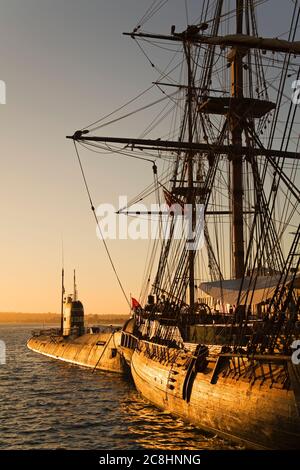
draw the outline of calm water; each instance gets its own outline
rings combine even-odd
[[[29,351],[26,346],[26,341],[31,335],[32,326],[14,326],[0,325],[0,339],[6,341],[7,353],[7,365],[0,365],[0,449],[95,449],[99,450],[157,448],[170,450],[187,449],[230,449],[230,445],[217,437],[206,434],[158,410],[143,400],[136,391],[131,381],[122,378],[115,374],[100,372],[92,374],[91,370],[74,366],[47,358]]]

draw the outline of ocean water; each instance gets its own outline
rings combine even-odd
[[[51,359],[27,350],[26,341],[31,336],[32,326],[22,326],[0,325],[0,339],[6,342],[6,364],[0,364],[0,449],[82,449],[113,450],[162,449],[169,450],[234,449],[233,445],[215,436],[197,429],[157,409],[143,399],[135,389],[131,380],[112,373],[97,372]]]

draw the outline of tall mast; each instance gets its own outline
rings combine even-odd
[[[192,80],[193,82],[191,63],[191,43],[188,39],[184,44],[185,51],[186,55],[188,72],[188,94],[187,98],[188,110],[188,141],[191,145],[193,141],[193,111],[192,107],[193,97]],[[192,218],[192,222],[191,227],[193,232],[195,228],[195,206],[193,186],[193,160],[194,152],[191,147],[188,152],[187,161],[188,159],[188,183],[187,202],[189,205],[190,211],[190,215]],[[194,260],[195,254],[194,250],[189,250],[189,305],[193,308],[195,302],[194,297],[195,288],[194,273]]]
[[[266,148],[259,142],[251,146],[243,144],[243,134],[254,119],[260,119],[276,108],[276,103],[252,97],[244,97],[243,68],[243,58],[251,48],[258,51],[269,51],[300,55],[300,41],[287,41],[275,38],[265,38],[257,37],[255,32],[251,35],[243,33],[244,6],[250,7],[250,2],[243,0],[236,0],[236,33],[223,36],[204,34],[205,29],[200,26],[193,25],[179,33],[175,32],[175,26],[171,30],[171,35],[161,35],[138,32],[124,33],[136,39],[145,38],[171,41],[183,43],[187,63],[188,83],[183,87],[187,89],[186,106],[186,140],[169,140],[103,136],[89,135],[89,129],[78,130],[71,136],[66,136],[75,142],[92,143],[113,143],[124,144],[131,149],[144,150],[156,150],[160,152],[167,152],[177,158],[179,151],[186,154],[185,160],[187,167],[188,186],[182,188],[181,194],[185,196],[185,202],[194,206],[192,224],[194,231],[195,223],[195,188],[193,165],[196,153],[205,153],[216,155],[226,155],[230,163],[231,181],[230,185],[231,207],[228,213],[231,217],[233,266],[233,276],[238,279],[243,277],[245,272],[245,259],[244,226],[243,215],[247,213],[243,206],[243,158],[266,160],[289,188],[289,192],[296,198],[300,198],[300,190],[277,163],[280,158],[282,162],[288,159],[299,160],[300,154],[297,150],[289,151],[282,149]],[[194,98],[194,68],[191,54],[193,45],[200,46],[219,47],[223,50],[231,48],[227,57],[231,70],[231,96],[207,96],[207,99],[198,101]],[[196,127],[194,119],[196,111],[200,113],[226,116],[231,139],[230,144],[220,139],[214,142],[214,138],[203,142],[195,141],[193,133]],[[192,308],[194,302],[195,291],[194,282],[194,266],[195,252],[191,250],[188,254],[187,266],[189,279],[189,302]]]
[[[242,278],[244,274],[244,260],[243,217],[243,172],[242,155],[239,151],[231,154],[229,158],[231,162],[232,181],[231,194],[232,195],[233,245],[234,274],[235,278]],[[236,47],[231,50],[228,57],[231,64],[231,79],[232,83],[231,90],[231,97],[241,100],[243,99],[243,52],[240,48]],[[235,112],[229,114],[229,119],[232,141],[234,148],[242,148],[242,142],[243,124]],[[244,0],[236,0],[236,35],[243,34],[243,14]]]

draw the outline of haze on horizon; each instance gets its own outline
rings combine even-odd
[[[109,263],[102,244],[96,237],[96,230],[75,156],[73,144],[64,137],[109,113],[149,86],[157,77],[147,60],[130,38],[122,36],[122,32],[132,30],[151,4],[152,0],[89,0],[84,3],[79,0],[0,0],[0,38],[1,80],[5,81],[7,88],[7,104],[0,105],[1,121],[1,183],[0,188],[2,227],[0,232],[1,262],[0,286],[1,292],[0,312],[60,312],[60,298],[61,247],[63,239],[66,277],[66,293],[72,292],[73,267],[77,269],[78,294],[88,313],[107,314],[128,314],[128,309]],[[88,152],[84,154],[83,163],[96,207],[101,201],[117,205],[118,195],[132,197],[152,182],[152,170],[149,164],[115,156],[104,157]],[[109,242],[109,247],[127,294],[138,297],[148,245],[146,241],[119,240]],[[267,36],[288,31],[289,16],[287,12],[293,2],[272,1],[272,12],[265,4],[258,24]],[[186,26],[185,1],[169,0],[168,4],[148,24],[146,29],[169,33],[172,23],[181,28]],[[137,126],[146,127],[151,119],[150,113],[147,121],[141,123],[133,120],[108,129],[112,135],[138,136]],[[201,0],[188,0],[190,20],[199,15],[202,4]]]

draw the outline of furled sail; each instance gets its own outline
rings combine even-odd
[[[280,275],[275,275],[271,276],[259,276],[256,278],[245,277],[242,284],[242,279],[232,279],[220,281],[208,282],[204,282],[200,284],[200,289],[215,299],[222,299],[223,302],[233,305],[242,304],[258,304],[271,298],[273,295],[281,277]],[[295,281],[295,287],[300,288],[300,274],[298,274]],[[290,275],[287,284],[291,282],[292,277]],[[240,299],[238,303],[239,294],[240,292]]]

